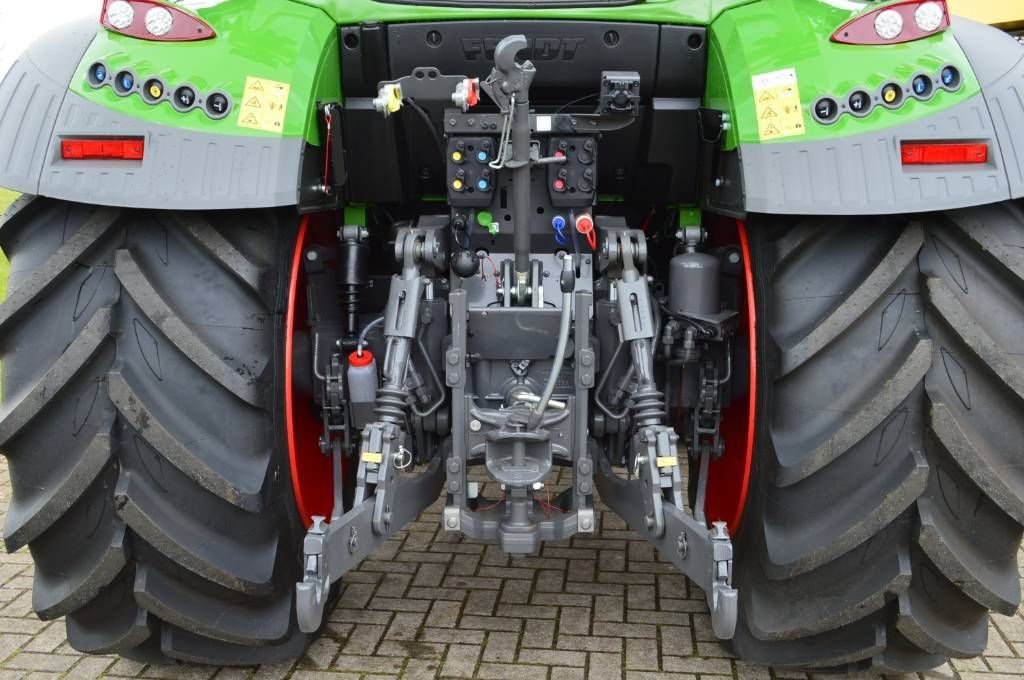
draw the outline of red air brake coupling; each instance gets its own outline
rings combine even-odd
[[[474,107],[480,102],[479,89],[479,78],[473,78],[466,81],[467,103],[470,108]]]
[[[593,217],[588,212],[575,216],[575,227],[578,232],[586,237],[591,249],[595,251],[597,246],[596,239],[595,226]]]

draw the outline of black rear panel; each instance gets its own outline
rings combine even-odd
[[[644,98],[652,95],[656,78],[660,27],[656,25],[567,21],[464,21],[398,24],[389,26],[391,71],[396,74],[408,74],[418,67],[435,65],[443,72],[484,78],[491,72],[495,47],[505,36],[525,34],[533,47],[522,55],[529,57],[537,67],[537,76],[531,90],[531,98],[538,103],[564,103],[598,91],[602,70],[640,72]]]
[[[641,82],[641,109],[638,123],[600,138],[600,194],[620,194],[640,203],[696,203],[701,145],[696,117],[706,82],[707,34],[703,27],[611,22],[525,20],[521,21],[458,21],[341,27],[342,84],[345,97],[345,146],[350,168],[348,191],[351,201],[370,203],[399,203],[446,191],[445,160],[430,140],[423,120],[413,113],[385,118],[375,112],[369,99],[376,95],[378,83],[407,75],[420,67],[437,67],[442,73],[484,78],[492,71],[494,49],[502,38],[524,33],[532,45],[527,55],[538,68],[530,98],[537,112],[585,113],[595,111],[603,71],[637,71]],[[441,121],[441,108],[428,107],[432,120]]]

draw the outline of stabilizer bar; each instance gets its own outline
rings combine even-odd
[[[710,530],[672,503],[664,502],[659,488],[644,474],[629,480],[617,477],[607,461],[603,459],[595,478],[595,484],[602,500],[640,535],[648,540],[687,577],[704,590],[710,610],[714,632],[719,639],[730,639],[734,636],[738,611],[738,593],[732,586],[732,545],[724,523],[715,523]],[[663,517],[663,530],[659,534],[656,522],[652,522],[646,509],[650,499],[643,496],[654,493]]]
[[[331,586],[384,543],[389,537],[413,520],[439,497],[443,480],[443,472],[440,457],[435,457],[424,471],[414,476],[396,476],[391,493],[385,494],[379,490],[341,517],[328,523],[323,517],[315,517],[304,541],[305,579],[296,585],[296,612],[300,631],[311,633],[319,629]],[[377,504],[387,508],[391,515],[387,532],[377,533],[374,529],[374,515]]]

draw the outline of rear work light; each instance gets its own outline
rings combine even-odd
[[[112,139],[66,139],[61,141],[61,152],[63,160],[143,160],[145,148],[144,138],[136,138]]]
[[[845,44],[864,45],[879,45],[905,43],[931,36],[947,29],[950,25],[949,11],[945,0],[904,0],[900,2],[885,5],[856,17],[839,28],[832,36],[832,41]]]
[[[972,164],[984,164],[988,162],[988,145],[984,143],[903,143],[901,153],[903,165],[919,166],[924,165],[949,165]]]
[[[177,7],[158,0],[104,0],[100,22],[108,30],[136,38],[155,41],[182,42],[205,40],[215,37],[216,33],[210,25],[197,17]]]

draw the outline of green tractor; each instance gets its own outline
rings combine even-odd
[[[3,373],[0,442],[14,486],[3,535],[9,552],[27,545],[36,564],[32,603],[41,619],[64,617],[75,649],[136,659],[245,665],[299,656],[321,629],[343,576],[441,497],[440,530],[526,556],[550,541],[597,533],[602,510],[615,512],[706,594],[714,633],[746,662],[822,670],[920,671],[985,650],[990,612],[1015,613],[1021,598],[1017,557],[1024,520],[1024,47],[1006,32],[951,15],[944,0],[105,0],[98,19],[63,24],[32,44],[0,81],[0,184],[25,194],[3,217],[0,244],[11,260],[9,295],[0,308]]]

